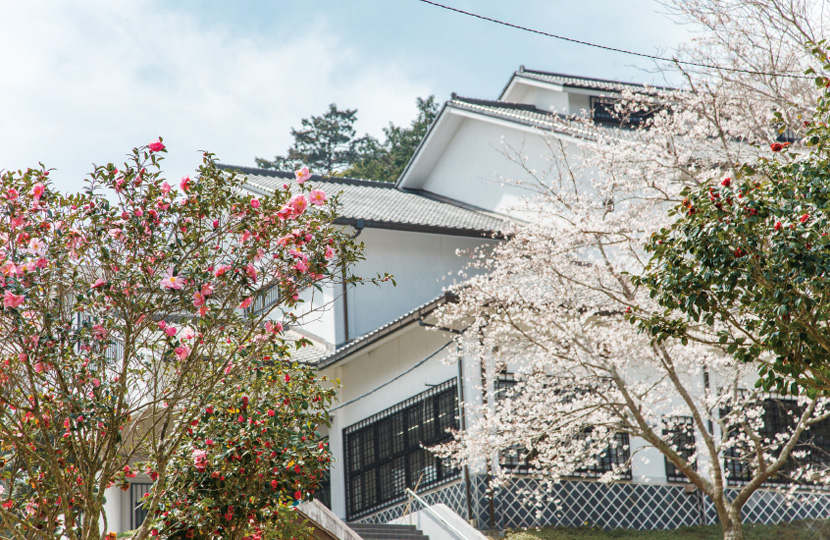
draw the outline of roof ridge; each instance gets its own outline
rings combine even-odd
[[[395,184],[391,182],[334,176],[325,176],[314,174],[309,179],[314,182],[325,182],[338,184],[355,185],[391,189],[395,189]],[[217,163],[217,167],[224,170],[235,171],[245,174],[252,174],[260,176],[268,176],[294,180],[295,176],[293,172],[282,171],[252,167],[231,165],[232,164]]]
[[[452,101],[459,101],[476,105],[491,106],[501,108],[517,109],[548,114],[553,114],[549,111],[545,111],[532,104],[517,102],[512,102],[500,100],[494,100],[453,95]]]
[[[513,72],[515,76],[532,75],[539,75],[566,78],[599,83],[617,84],[642,88],[649,88],[665,90],[675,90],[674,88],[663,86],[644,83],[628,82],[610,79],[569,74],[549,71],[524,69],[522,70]]]

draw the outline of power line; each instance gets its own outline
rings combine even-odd
[[[669,58],[617,48],[559,35],[519,25],[466,11],[429,0],[417,0],[423,3],[482,20],[515,29],[561,40],[600,49],[654,60],[695,67],[756,75],[763,75],[802,79],[810,79],[811,77],[805,75],[782,73],[773,73],[712,65],[679,60],[675,58]]]
[[[399,374],[393,378],[369,391],[335,407],[330,409],[329,412],[332,412],[362,399],[385,387],[409,373],[440,353],[450,345],[454,343],[454,341],[450,341],[405,371]]]

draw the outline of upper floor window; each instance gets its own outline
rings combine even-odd
[[[598,124],[612,125],[630,127],[638,127],[655,113],[653,109],[645,109],[628,113],[624,115],[616,110],[616,106],[619,102],[619,99],[615,98],[591,96],[590,100],[592,119]]]

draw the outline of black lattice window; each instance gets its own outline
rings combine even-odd
[[[131,529],[134,530],[140,527],[147,515],[147,511],[141,506],[142,504],[141,498],[149,492],[153,484],[149,483],[130,483],[130,504],[131,512],[130,516],[131,524]]]
[[[606,449],[597,456],[596,464],[586,467],[574,470],[574,476],[591,478],[598,477],[619,467],[624,465],[627,467],[621,477],[631,480],[631,467],[627,466],[630,458],[630,441],[628,433],[615,433],[612,440]],[[590,437],[593,430],[591,427],[584,430],[585,437]]]
[[[322,474],[319,486],[313,496],[315,500],[319,501],[328,508],[331,509],[331,485],[330,470],[325,470]],[[329,441],[328,436],[320,440],[328,447]]]
[[[500,454],[500,465],[504,468],[516,472],[524,473],[529,471],[530,467],[529,460],[530,459],[529,452],[521,445],[516,444],[504,450]],[[494,393],[497,401],[511,398],[513,394],[513,390],[517,382],[513,373],[501,373],[494,382]]]
[[[347,503],[347,518],[351,519],[365,515],[404,498],[406,488],[428,488],[456,478],[460,475],[459,469],[453,468],[424,448],[452,440],[447,428],[458,429],[458,413],[457,382],[452,379],[349,427],[344,429]]]
[[[629,113],[623,117],[614,109],[619,100],[615,98],[601,97],[592,96],[590,99],[592,116],[594,122],[601,124],[632,127],[637,127],[653,116],[654,111],[646,109]]]
[[[663,438],[687,463],[691,463],[692,469],[697,470],[697,462],[691,461],[695,453],[695,440],[694,425],[692,417],[682,416],[677,416],[665,419],[663,427]],[[666,475],[667,481],[672,482],[689,482],[688,478],[668,458],[664,456]]]
[[[791,456],[777,474],[765,481],[772,484],[791,483],[790,473],[799,467],[808,464],[817,471],[830,467],[830,417],[806,428],[802,434],[792,453],[799,457]],[[790,399],[768,398],[763,401],[763,425],[758,434],[769,447],[768,453],[776,458],[780,452],[780,445],[773,443],[776,434],[790,432],[803,412],[803,406]],[[754,448],[734,444],[725,453],[725,466],[728,476],[729,483],[733,484],[751,481],[753,461],[755,455]],[[738,433],[741,429],[739,425],[729,426],[730,433]],[[729,414],[729,410],[722,410],[721,415]]]
[[[615,466],[627,464],[630,458],[629,441],[628,433],[616,433],[611,444],[598,456],[596,465],[575,470],[573,476],[582,477],[600,477],[603,473],[611,471]],[[500,465],[505,468],[517,473],[526,473],[531,472],[535,452],[529,451],[521,445],[514,445],[500,452]],[[501,373],[494,382],[494,389],[497,401],[513,397],[517,383],[516,375],[509,373]],[[570,388],[566,390],[552,390],[553,394],[563,400],[571,400],[576,396],[584,394],[587,390]],[[589,427],[583,431],[584,437],[589,437],[594,429]],[[629,467],[624,477],[631,479],[631,472]]]

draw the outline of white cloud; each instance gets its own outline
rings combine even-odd
[[[190,172],[199,162],[199,148],[216,152],[223,162],[252,166],[254,156],[269,157],[284,151],[290,142],[289,127],[298,125],[300,118],[323,112],[329,102],[360,110],[358,130],[377,134],[388,122],[407,123],[415,115],[414,98],[433,92],[427,85],[413,80],[403,68],[376,62],[365,62],[330,28],[320,26],[303,29],[295,35],[272,36],[247,35],[243,28],[227,26],[201,27],[197,16],[169,9],[161,1],[141,0],[124,3],[101,0],[86,2],[8,2],[0,5],[0,19],[5,23],[0,37],[0,74],[0,169],[18,169],[41,162],[59,170],[52,176],[61,189],[78,189],[82,176],[91,170],[91,162],[120,161],[128,150],[162,135],[170,151],[165,168],[172,179]]]

